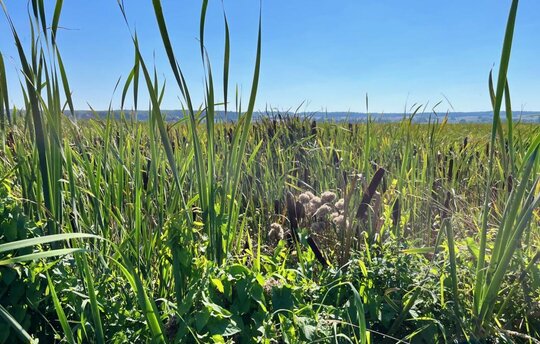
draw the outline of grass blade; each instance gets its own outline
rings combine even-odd
[[[33,238],[21,240],[16,241],[3,244],[0,244],[0,253],[14,250],[27,247],[34,246],[42,244],[46,244],[54,242],[59,241],[74,239],[92,238],[93,239],[101,239],[101,237],[92,234],[82,233],[66,233],[62,234],[50,235]]]
[[[59,20],[63,4],[63,0],[57,0],[56,3],[53,18],[51,29],[51,32],[53,45],[55,45],[56,37],[56,33],[58,28]]]
[[[68,343],[73,344],[75,343],[73,333],[70,327],[61,303],[57,295],[55,287],[53,282],[48,272],[46,274],[48,283],[49,291],[50,291],[56,313],[57,313],[59,321],[65,336],[65,339]]]
[[[485,260],[487,245],[487,224],[489,212],[489,204],[491,197],[491,184],[493,172],[493,164],[495,148],[495,142],[498,125],[500,118],[500,109],[502,104],[503,94],[506,84],[506,79],[509,63],[518,4],[519,0],[513,0],[511,6],[506,28],[501,57],[495,100],[492,130],[490,145],[490,157],[488,171],[488,178],[486,182],[486,189],[483,208],[480,242],[479,256],[476,269],[476,278],[474,290],[474,313],[478,316],[480,312],[481,304],[481,300],[484,298],[483,293],[483,289],[485,278]]]
[[[34,253],[20,256],[2,260],[0,260],[0,266],[35,260],[57,256],[61,256],[81,252],[86,252],[87,250],[79,248],[68,248],[64,249],[57,249]]]
[[[16,334],[21,338],[23,342],[32,343],[37,343],[24,329],[9,313],[4,307],[4,306],[0,304],[0,317],[15,330]]]

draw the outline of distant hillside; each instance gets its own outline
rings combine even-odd
[[[353,112],[315,112],[313,113],[297,113],[297,115],[312,118],[319,121],[341,121],[354,122],[365,121],[368,116],[366,113]],[[448,121],[451,123],[490,123],[492,120],[492,112],[485,111],[479,112],[453,112],[448,114]],[[370,115],[373,120],[377,122],[394,122],[402,120],[406,116],[410,116],[410,114],[405,115],[402,113],[374,113]],[[540,111],[527,111],[523,112],[513,112],[514,120],[531,123],[540,123]],[[77,110],[75,113],[77,119],[104,118],[107,116],[107,111],[98,111],[94,112],[87,110]],[[437,119],[442,120],[446,114],[420,113],[414,116],[414,121],[420,123],[426,123],[431,119],[432,121]],[[164,110],[162,111],[167,121],[176,121],[182,119],[182,112],[179,110]],[[219,111],[216,116],[217,120],[235,121],[238,113],[228,112],[226,116],[224,112]],[[262,117],[277,117],[277,113],[256,112],[253,118],[258,119]],[[149,118],[149,111],[137,111],[136,118],[143,121]],[[119,118],[121,113],[120,111],[114,111],[114,116]],[[130,112],[125,112],[126,117],[130,118],[133,114]],[[507,118],[504,111],[501,115],[503,119]],[[288,113],[281,113],[285,117]]]

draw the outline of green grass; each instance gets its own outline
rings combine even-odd
[[[513,122],[507,74],[518,1],[512,1],[496,84],[491,76],[487,89],[493,100],[493,125],[449,124],[445,117],[434,113],[430,124],[415,124],[413,118],[422,107],[418,106],[399,123],[315,123],[311,119],[275,113],[253,122],[264,36],[260,17],[253,66],[253,81],[245,110],[237,90],[234,103],[229,101],[230,39],[225,15],[223,76],[216,82],[204,43],[207,1],[202,2],[200,22],[200,53],[205,72],[205,103],[194,104],[169,36],[161,1],[153,1],[154,15],[176,83],[168,92],[179,92],[185,105],[182,121],[168,123],[159,110],[166,86],[140,52],[138,34],[130,29],[134,50],[134,65],[125,67],[129,77],[120,86],[122,109],[131,94],[137,111],[139,92],[148,91],[150,118],[146,123],[135,120],[134,111],[123,109],[119,119],[110,110],[107,118],[75,121],[70,116],[73,111],[68,71],[56,42],[63,1],[57,1],[50,21],[41,0],[34,0],[30,7],[31,46],[24,48],[13,25],[11,33],[18,50],[25,107],[11,109],[3,61],[0,57],[0,331],[0,343],[16,340],[87,342],[287,342],[371,343],[388,342],[534,342],[540,335],[540,263],[539,164],[540,126]],[[242,114],[234,124],[214,121],[219,107]],[[335,201],[302,200],[307,190],[321,197],[324,191],[333,191]],[[334,214],[311,216],[324,202]],[[218,95],[213,88],[217,82],[223,83],[223,94]],[[503,102],[506,109],[506,123],[500,119]],[[129,28],[122,1],[118,4]],[[343,197],[342,209],[333,205]]]

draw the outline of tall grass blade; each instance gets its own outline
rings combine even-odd
[[[56,43],[56,33],[58,28],[60,16],[63,4],[63,0],[57,0],[56,2],[51,29],[52,42],[54,46]]]
[[[24,329],[16,320],[4,307],[4,306],[0,304],[0,317],[15,330],[15,332],[23,342],[30,343],[37,343]]]
[[[72,117],[75,117],[75,110],[71,94],[71,92],[67,76],[63,62],[59,51],[57,47],[56,50],[56,55],[61,78],[65,96],[66,97],[66,101],[68,105],[72,115]]]
[[[5,121],[4,116],[7,118],[8,124],[11,124],[11,117],[9,105],[9,97],[7,81],[5,65],[3,56],[0,52],[0,121],[2,126],[0,129],[4,128]]]
[[[47,258],[55,256],[60,256],[82,252],[86,252],[87,250],[80,248],[67,248],[65,249],[57,249],[51,250],[35,253],[19,256],[2,260],[0,260],[0,266],[8,265],[28,261],[32,261],[44,258]]]
[[[82,239],[86,238],[91,239],[101,239],[101,237],[92,234],[82,233],[66,233],[62,234],[50,235],[33,238],[15,241],[7,243],[0,244],[0,253],[37,245],[44,244],[52,243],[58,241],[68,240],[73,239]]]
[[[511,6],[506,28],[501,57],[495,100],[492,130],[490,144],[490,154],[488,170],[488,178],[486,181],[486,189],[484,199],[480,237],[479,257],[477,262],[474,292],[474,302],[473,309],[476,316],[480,314],[481,302],[484,298],[483,291],[483,287],[485,279],[485,260],[487,245],[487,227],[489,212],[489,203],[491,199],[491,184],[493,173],[493,162],[494,158],[496,134],[500,119],[500,110],[502,103],[503,95],[506,84],[506,79],[509,63],[518,4],[519,0],[513,0]]]
[[[227,115],[228,103],[228,89],[229,77],[230,55],[230,37],[228,21],[224,10],[224,15],[225,35],[224,57],[223,66],[223,93],[224,99],[223,97],[225,116]]]
[[[70,327],[64,311],[61,302],[57,296],[56,289],[52,280],[50,277],[49,273],[46,273],[49,290],[50,291],[54,306],[56,312],[61,326],[65,336],[65,339],[68,343],[73,344],[75,343],[75,341],[72,330]]]
[[[97,297],[95,289],[93,280],[87,258],[88,257],[84,254],[77,258],[78,263],[82,266],[82,270],[88,292],[88,295],[94,323],[95,334],[97,343],[101,344],[105,344],[105,338],[102,325],[100,311],[98,305]]]
[[[124,264],[121,263],[113,258],[110,259],[118,266],[128,281],[137,296],[138,303],[145,317],[150,330],[152,334],[153,341],[159,343],[165,343],[164,329],[161,321],[159,318],[157,308],[154,301],[149,298],[144,287],[140,277],[129,261],[127,257],[116,247],[117,254],[122,257]]]
[[[242,161],[250,129],[255,104],[259,81],[261,58],[262,34],[262,16],[260,12],[259,16],[258,33],[255,66],[251,90],[247,111],[242,117],[241,122],[239,120],[239,127],[241,124],[240,135],[240,139],[238,147],[233,145],[232,149],[233,153],[230,161],[233,173],[232,172],[233,177],[232,184],[229,186],[231,197],[229,209],[229,220],[227,226],[227,236],[226,241],[229,241],[232,224],[232,215],[234,203],[235,202],[242,168]]]
[[[39,103],[39,98],[37,92],[37,87],[33,84],[35,81],[32,69],[28,62],[27,58],[16,30],[3,1],[0,1],[11,29],[15,42],[22,67],[22,69],[26,84],[26,89],[30,105],[30,110],[34,126],[35,142],[39,157],[39,163],[42,182],[43,196],[46,209],[51,213],[54,211],[52,207],[51,200],[49,177],[47,162],[47,147],[44,134],[44,126],[42,121]],[[51,226],[48,228],[50,234],[56,234],[55,226]]]

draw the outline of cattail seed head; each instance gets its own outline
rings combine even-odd
[[[344,216],[342,215],[340,215],[336,217],[331,221],[340,229],[342,229],[346,227],[348,223],[348,221],[346,221]]]
[[[268,233],[268,238],[272,243],[276,243],[283,239],[284,237],[284,232],[283,228],[280,224],[276,223],[272,223],[270,226],[270,229]]]
[[[332,212],[332,207],[327,204],[324,204],[320,206],[314,214],[313,216],[315,216],[321,218],[326,216]]]
[[[313,216],[312,215],[316,209],[312,208],[314,207],[309,203],[305,206],[305,212],[307,217]]]
[[[314,196],[310,201],[309,205],[316,209],[317,209],[322,205],[322,201],[320,197]]]
[[[303,193],[298,196],[298,200],[303,204],[308,204],[313,197],[313,193],[312,195],[310,192],[307,192]]]
[[[335,203],[335,207],[338,211],[342,211],[344,208],[344,199],[342,198],[340,199]]]
[[[314,198],[315,196],[311,191],[308,191],[304,192],[310,199]]]
[[[326,224],[323,222],[315,222],[311,224],[310,228],[312,232],[319,233],[319,234],[323,232],[324,232],[325,228],[326,228]]]
[[[327,192],[323,192],[321,196],[321,199],[323,203],[328,203],[333,202],[336,198],[336,194],[330,191],[325,191]]]

